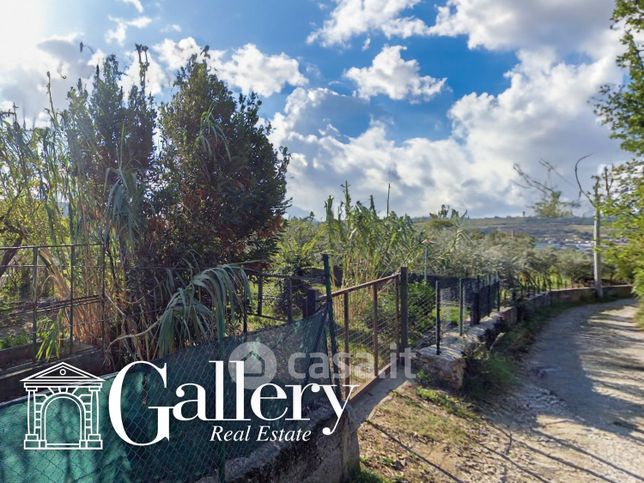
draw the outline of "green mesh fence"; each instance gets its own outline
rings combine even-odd
[[[164,440],[151,446],[139,447],[127,444],[114,431],[108,414],[108,398],[115,376],[106,376],[98,398],[100,418],[99,427],[103,442],[103,450],[24,450],[23,443],[27,427],[28,402],[23,399],[0,405],[0,482],[77,481],[81,482],[148,481],[195,481],[209,476],[214,481],[223,481],[225,463],[238,458],[248,457],[264,443],[253,437],[248,441],[210,441],[214,425],[222,426],[225,431],[270,426],[270,430],[306,429],[307,421],[288,421],[286,417],[273,421],[264,421],[255,416],[250,407],[251,391],[246,391],[243,397],[246,421],[178,421],[170,416],[170,440]],[[327,311],[325,306],[311,317],[278,327],[267,328],[244,336],[226,338],[222,343],[214,342],[183,350],[153,363],[159,367],[167,363],[167,389],[157,372],[147,366],[135,366],[126,376],[121,397],[122,418],[126,432],[134,441],[149,442],[157,433],[157,414],[150,406],[173,406],[182,400],[195,398],[196,388],[187,388],[183,399],[175,396],[175,388],[186,383],[200,384],[206,391],[206,412],[211,418],[215,410],[215,379],[214,360],[229,361],[232,351],[242,343],[265,344],[275,355],[276,373],[271,382],[283,387],[289,384],[330,383],[329,375],[317,370],[315,378],[302,379],[315,360],[305,354],[327,351],[326,333]],[[68,398],[58,398],[46,408],[46,438],[52,441],[73,441],[79,438],[82,410]],[[224,405],[226,418],[234,418],[236,386],[227,368],[224,372]],[[304,415],[329,403],[322,393],[306,391],[303,400]],[[288,400],[270,400],[263,403],[264,417],[277,417],[287,408]],[[289,357],[298,352],[306,355],[293,360],[289,371]],[[194,408],[185,410],[194,414]]]

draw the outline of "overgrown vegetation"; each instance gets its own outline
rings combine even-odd
[[[115,56],[106,57],[87,86],[80,81],[68,94],[68,106],[48,106],[48,123],[33,128],[19,123],[15,109],[0,114],[0,190],[0,243],[8,248],[1,253],[0,274],[4,305],[35,298],[46,303],[70,297],[72,251],[59,245],[76,244],[74,283],[90,293],[106,292],[107,314],[100,313],[96,303],[43,319],[38,333],[44,358],[57,354],[73,315],[79,340],[110,347],[115,359],[154,358],[170,351],[239,330],[239,321],[252,291],[242,267],[267,268],[295,276],[320,265],[319,253],[331,254],[336,287],[346,287],[389,275],[405,265],[414,272],[456,276],[499,273],[507,288],[521,284],[542,287],[587,283],[593,276],[590,255],[578,251],[538,249],[530,236],[504,232],[485,233],[467,228],[467,214],[443,205],[422,224],[388,209],[352,199],[348,181],[339,202],[330,197],[324,205],[323,218],[286,219],[286,172],[290,157],[288,151],[270,144],[271,126],[260,121],[261,102],[255,94],[236,96],[209,66],[207,50],[193,57],[178,71],[169,101],[161,103],[149,94],[147,46],[137,45],[139,75],[126,93],[122,86],[122,71]],[[642,58],[637,40],[642,28],[642,2],[618,0],[613,20],[625,23],[624,52],[617,63],[629,72],[628,86],[605,86],[597,112],[636,159],[610,170],[611,189],[601,200],[601,211],[612,223],[603,278],[634,282],[637,294],[644,294],[644,254],[642,139],[638,114],[642,109]],[[569,215],[577,202],[565,200],[549,179],[539,182],[517,170],[527,184],[544,194],[534,208],[543,218]],[[414,299],[432,300],[431,288],[418,283],[410,289],[410,320],[431,320],[432,304],[415,304]],[[27,268],[33,255],[17,247],[34,244],[54,245],[37,253],[37,262],[47,276],[32,283]],[[100,246],[105,248],[105,287],[99,271]],[[383,314],[394,314],[396,307],[383,296]],[[305,294],[306,283],[292,287],[297,298]],[[284,299],[275,301],[271,310],[283,311]],[[104,330],[99,322],[103,314],[107,322]]]
[[[122,89],[119,62],[111,55],[97,69],[89,88],[80,81],[68,94],[69,106],[61,111],[52,104],[48,110],[49,121],[46,127],[29,128],[18,123],[15,109],[0,118],[0,156],[6,168],[0,171],[0,244],[17,248],[3,251],[0,275],[28,264],[31,253],[18,253],[19,245],[76,245],[74,264],[84,271],[75,274],[75,284],[92,294],[102,290],[99,266],[101,256],[96,244],[106,247],[108,322],[104,335],[99,326],[98,303],[74,311],[77,338],[92,343],[119,341],[115,357],[149,359],[233,329],[230,315],[243,305],[238,288],[246,283],[242,267],[229,262],[265,260],[274,253],[287,203],[285,196],[285,174],[289,156],[285,149],[276,151],[268,140],[270,126],[259,125],[258,111],[261,104],[255,95],[235,97],[207,66],[207,56],[193,56],[177,75],[174,94],[168,103],[159,103],[148,94],[147,47],[137,46],[140,77],[127,93]],[[27,275],[27,291],[58,300],[70,298],[70,250],[54,247],[40,250],[42,287],[32,288]],[[68,328],[71,311],[66,308],[49,327],[54,347]]]
[[[644,108],[644,61],[642,57],[642,48],[641,35],[644,28],[644,4],[639,0],[617,0],[611,21],[624,27],[621,40],[624,50],[617,58],[617,65],[626,71],[626,84],[617,86],[606,85],[601,88],[601,98],[596,106],[596,111],[602,121],[611,127],[613,137],[620,140],[622,149],[634,155],[630,162],[613,168],[611,173],[614,184],[613,196],[609,197],[604,208],[607,214],[615,219],[612,225],[613,237],[619,240],[608,248],[608,256],[616,266],[620,274],[634,281],[635,292],[640,298],[644,297],[644,160],[644,124],[641,119]],[[640,324],[644,324],[644,308],[640,308],[639,316]]]

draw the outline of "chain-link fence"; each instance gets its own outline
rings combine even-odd
[[[296,274],[273,273],[254,269],[244,269],[248,276],[251,292],[251,302],[246,311],[245,330],[250,331],[284,322],[289,323],[305,316],[307,312],[307,292],[315,287],[320,291],[324,285],[324,272],[313,270]]]
[[[409,274],[409,340],[412,345],[421,346],[436,345],[439,352],[441,339],[446,332],[457,332],[462,336],[468,325],[478,324],[482,318],[488,316],[495,308],[499,309],[501,284],[498,276],[492,275],[473,277],[456,277],[429,275]]]
[[[165,358],[154,361],[154,366],[167,368],[167,382],[149,365],[134,366],[124,377],[120,402],[123,429],[131,440],[141,443],[153,442],[159,429],[158,417],[181,400],[190,399],[180,409],[185,421],[170,417],[170,437],[148,446],[129,445],[117,435],[108,417],[109,393],[116,380],[113,376],[107,376],[98,397],[99,427],[103,442],[103,451],[23,451],[25,435],[38,442],[73,445],[84,439],[83,423],[90,416],[84,411],[79,390],[50,387],[46,393],[48,401],[32,408],[33,401],[18,400],[0,406],[0,482],[43,481],[194,481],[207,477],[223,481],[227,471],[243,458],[253,458],[253,452],[268,441],[253,435],[243,439],[244,433],[264,428],[266,438],[270,438],[273,431],[306,430],[308,422],[279,416],[292,409],[287,398],[263,398],[261,406],[262,419],[251,406],[251,391],[240,390],[233,371],[216,369],[213,361],[243,360],[247,364],[262,364],[264,376],[274,371],[271,381],[281,387],[312,382],[329,384],[330,369],[320,371],[319,354],[327,353],[327,307],[323,307],[310,317],[277,327],[271,327],[241,336],[227,337],[221,342],[211,342],[179,351]],[[302,401],[303,418],[328,404],[323,392],[304,391]],[[195,383],[205,390],[203,405],[194,401],[198,394]],[[235,436],[227,440],[217,437],[229,431]],[[212,424],[197,418],[197,414],[211,418]],[[262,350],[270,348],[270,356]],[[257,374],[254,369],[246,372]]]
[[[346,355],[341,366],[341,375],[343,384],[355,384],[359,386],[357,393],[391,364],[396,359],[400,345],[400,318],[401,314],[400,299],[400,274],[396,273],[387,277],[359,285],[342,289],[333,293],[332,297],[338,344],[338,349]]]

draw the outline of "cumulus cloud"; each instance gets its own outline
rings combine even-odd
[[[520,213],[534,196],[518,187],[512,165],[516,163],[533,176],[542,177],[538,162],[542,158],[554,164],[571,181],[559,183],[567,198],[576,198],[577,189],[570,178],[575,160],[585,154],[592,154],[585,164],[581,176],[587,178],[603,164],[624,159],[616,143],[609,139],[607,127],[599,125],[588,101],[603,83],[619,81],[621,75],[610,56],[578,65],[571,65],[559,60],[551,53],[521,51],[519,64],[506,74],[510,83],[509,87],[498,95],[471,93],[457,100],[449,111],[453,132],[442,140],[423,137],[394,139],[385,123],[375,118],[365,130],[356,136],[344,136],[336,127],[336,119],[330,119],[316,127],[311,119],[325,118],[318,113],[330,111],[327,104],[344,105],[347,110],[359,109],[355,97],[343,96],[330,90],[296,89],[289,97],[283,113],[278,113],[273,120],[275,131],[272,139],[275,144],[288,146],[294,157],[290,168],[289,193],[293,198],[295,208],[306,212],[313,210],[320,212],[322,202],[328,194],[339,195],[339,186],[346,180],[350,181],[358,198],[365,199],[372,193],[383,204],[388,183],[392,184],[392,206],[413,215],[425,215],[445,202],[475,215]]]
[[[136,9],[139,14],[143,13],[144,9],[142,4],[140,0],[121,0],[121,2],[130,5]]]
[[[253,91],[263,96],[269,96],[279,92],[287,85],[298,86],[306,85],[309,80],[299,71],[299,62],[283,53],[271,55],[263,53],[253,44],[247,44],[230,52],[215,50],[209,50],[209,64],[221,78],[245,93]],[[191,55],[199,53],[203,50],[191,36],[177,41],[166,39],[153,47],[162,62],[170,69],[175,70],[184,65]]]
[[[307,39],[308,43],[320,42],[323,46],[346,45],[352,37],[373,32],[380,32],[388,38],[397,37],[406,38],[416,35],[429,35],[429,27],[424,21],[412,15],[405,15],[405,12],[418,4],[421,0],[335,0],[336,5],[321,27],[310,34]]]
[[[55,36],[44,39],[31,45],[27,44],[23,45],[24,57],[15,62],[10,58],[0,58],[0,98],[8,105],[17,104],[19,115],[29,121],[38,121],[43,118],[43,111],[49,104],[47,89],[47,73],[50,73],[52,97],[55,105],[59,107],[64,105],[67,92],[77,79],[90,77],[94,71],[95,61],[99,52],[95,53],[89,60],[87,55],[79,53],[79,45],[80,39],[75,33],[64,36]]]
[[[178,41],[174,41],[169,39],[165,39],[161,42],[153,46],[152,50],[156,52],[159,56],[160,61],[164,63],[169,69],[176,70],[183,66],[192,55],[200,53],[203,49],[197,43],[195,39],[191,37],[187,37]]]
[[[289,96],[284,112],[276,114],[272,122],[275,129],[271,139],[275,145],[286,145],[293,154],[289,168],[288,191],[293,198],[295,212],[304,213],[312,210],[320,214],[323,202],[329,194],[339,196],[341,184],[348,180],[355,199],[367,200],[372,193],[380,207],[384,206],[388,183],[392,185],[391,202],[397,211],[413,214],[423,214],[437,203],[448,202],[456,205],[463,202],[470,190],[465,186],[461,187],[470,177],[468,173],[470,161],[465,150],[452,138],[434,141],[421,137],[407,139],[399,142],[391,138],[387,124],[373,119],[364,131],[356,136],[344,136],[333,125],[356,109],[366,111],[366,106],[354,97],[345,96],[328,89],[310,89],[298,88]],[[502,192],[492,191],[499,205],[503,206]]]
[[[427,101],[440,92],[444,85],[446,79],[436,79],[430,76],[421,76],[419,63],[414,59],[406,61],[401,57],[401,52],[406,48],[402,46],[385,46],[380,53],[375,56],[370,67],[360,68],[352,67],[344,75],[355,82],[358,88],[356,94],[360,97],[367,99],[380,94],[384,94],[395,100],[409,99],[413,101]]]
[[[173,32],[178,33],[182,31],[181,25],[177,24],[167,24],[161,31],[162,33],[166,33]]]
[[[317,136],[328,133],[343,137],[340,133],[344,126],[368,125],[373,114],[373,108],[365,101],[356,97],[349,96],[338,93],[328,88],[304,88],[298,87],[287,98],[283,112],[277,112],[272,120],[273,138],[278,145],[286,141],[290,133],[294,132],[304,136],[313,135]]]
[[[506,49],[510,50],[551,48],[563,52],[593,52],[606,30],[614,6],[613,2],[604,0],[568,0],[564,2],[548,0],[519,1],[513,0],[448,0],[446,5],[439,7],[435,25],[431,27],[431,33],[435,35],[451,36],[467,35],[469,48],[482,47],[489,49]]]
[[[269,96],[281,91],[285,85],[300,86],[307,84],[307,79],[299,72],[299,62],[283,53],[275,55],[267,55],[263,53],[253,44],[247,44],[233,52],[230,59],[214,65],[224,78],[243,92],[254,91],[263,96]]]
[[[497,96],[473,93],[465,96],[456,102],[450,111],[454,126],[454,134],[481,166],[499,165],[499,171],[510,170],[513,163],[519,163],[527,171],[536,176],[542,176],[537,162],[541,157],[557,165],[563,174],[571,175],[574,161],[582,155],[594,154],[587,164],[588,171],[584,175],[589,175],[599,164],[623,159],[615,143],[608,139],[608,129],[599,125],[589,102],[603,83],[619,81],[621,75],[615,66],[613,58],[607,57],[594,62],[577,65],[570,65],[538,53],[520,52],[519,56],[521,63],[507,74],[511,86]],[[576,191],[573,185],[563,187],[571,197]]]
[[[144,28],[152,22],[152,19],[146,16],[143,16],[132,19],[124,19],[109,16],[109,20],[115,23],[115,25],[112,29],[108,29],[104,36],[107,43],[111,43],[115,42],[120,45],[124,45],[127,33],[128,27],[140,28],[138,29]]]
[[[441,89],[436,79],[420,77],[418,62],[403,60],[401,46],[385,47],[368,67],[348,69],[344,75],[356,83],[357,89],[354,97],[317,89],[296,89],[288,98],[284,111],[275,115],[273,141],[288,146],[293,155],[288,191],[293,196],[295,212],[321,211],[321,203],[328,194],[338,195],[343,182],[349,179],[357,198],[365,199],[372,193],[383,202],[389,182],[392,186],[392,207],[419,216],[447,202],[474,215],[521,213],[534,195],[516,185],[515,162],[535,177],[544,177],[538,162],[542,158],[552,163],[569,180],[558,183],[568,198],[575,198],[578,190],[571,179],[575,160],[586,154],[593,154],[584,164],[581,176],[586,179],[604,164],[627,159],[593,113],[592,100],[603,83],[620,83],[622,74],[615,65],[619,33],[609,29],[612,4],[605,0],[575,0],[565,3],[542,0],[527,3],[510,0],[449,0],[439,9],[435,26],[409,30],[417,35],[466,36],[470,48],[515,51],[519,62],[505,74],[510,85],[497,95],[476,91],[458,98],[448,112],[452,132],[442,139],[394,137],[383,118],[372,113],[369,125],[356,135],[346,136],[333,118],[316,126],[312,119],[342,103],[348,111],[366,108],[349,104],[357,99],[367,102],[373,95],[384,94],[394,99],[423,100]],[[379,33],[395,36],[394,20],[413,21],[417,19],[403,14],[418,2],[379,2],[338,0],[327,21],[308,38],[324,45],[344,45],[356,35]]]

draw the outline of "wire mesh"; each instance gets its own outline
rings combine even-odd
[[[264,272],[264,271],[246,269],[250,285],[252,304],[247,308],[248,330],[253,330],[299,319],[305,316],[305,302],[307,291],[315,286],[320,290],[324,283],[323,276],[318,273],[296,275]]]
[[[228,467],[239,458],[253,458],[253,452],[269,442],[252,437],[243,441],[212,441],[213,424],[196,419],[185,421],[170,420],[171,437],[150,446],[133,446],[126,443],[116,434],[108,417],[108,396],[115,377],[108,376],[99,394],[100,430],[103,440],[103,451],[23,451],[23,439],[27,431],[28,403],[22,399],[0,406],[0,481],[9,483],[28,481],[193,481],[208,477],[223,481]],[[230,361],[232,351],[243,343],[266,346],[274,353],[276,374],[271,381],[282,387],[306,382],[329,383],[329,371],[312,371],[313,355],[326,352],[325,327],[328,311],[323,307],[312,316],[280,327],[271,327],[243,336],[227,337],[221,342],[211,342],[177,352],[168,357],[154,361],[155,366],[167,365],[167,386],[149,366],[137,366],[125,376],[121,398],[122,419],[126,433],[133,441],[148,442],[153,440],[157,432],[157,417],[153,407],[174,406],[178,401],[174,390],[185,383],[199,384],[205,389],[206,397],[205,413],[211,418],[215,413],[216,391],[223,390],[225,420],[213,422],[222,428],[221,433],[265,426],[267,432],[294,429],[305,430],[311,423],[278,418],[288,407],[288,401],[279,399],[264,400],[262,406],[264,419],[260,419],[250,408],[251,391],[243,391],[244,421],[230,420],[235,417],[237,388],[228,370],[223,371],[223,384],[216,386],[213,361]],[[79,421],[85,417],[81,408],[74,404],[52,404],[46,409],[46,437],[78,438]],[[305,391],[302,403],[305,417],[328,404],[322,392]],[[195,398],[195,387],[185,389],[187,398]],[[309,355],[289,364],[293,354]],[[195,414],[196,408],[194,404],[185,409],[185,414]]]
[[[348,288],[335,292],[332,297],[337,331],[338,349],[347,356],[341,366],[341,376],[344,384],[353,384],[359,386],[353,394],[357,394],[363,387],[376,377],[396,358],[400,340],[400,298],[399,275],[395,274],[389,277],[358,286]]]

